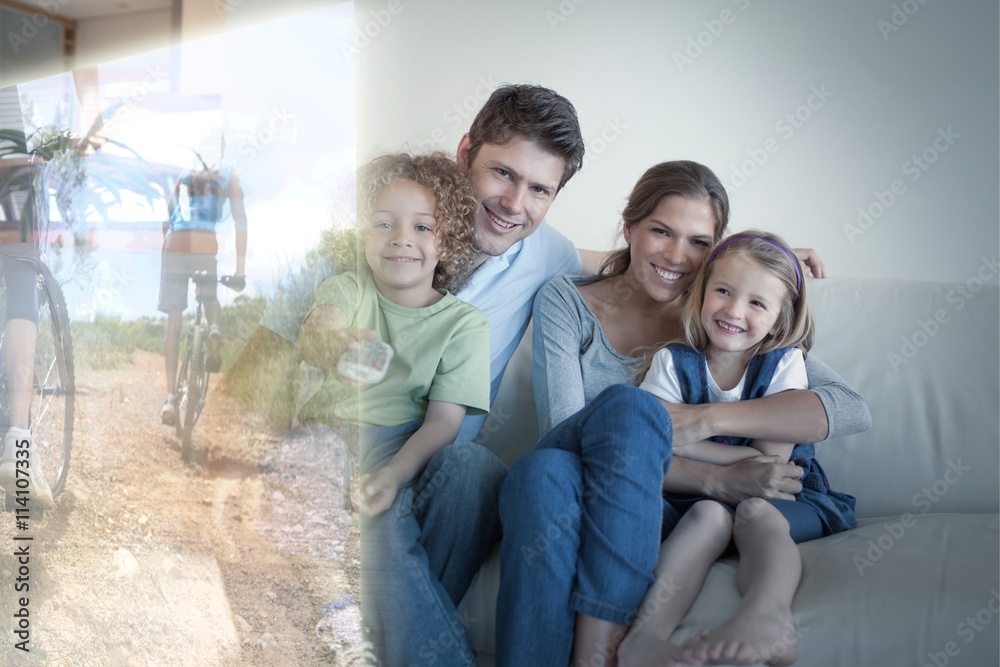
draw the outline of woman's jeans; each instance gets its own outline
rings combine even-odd
[[[439,666],[475,666],[478,662],[456,608],[499,535],[498,496],[507,469],[497,457],[477,443],[455,443],[437,452],[420,476],[400,489],[389,510],[362,521],[362,611],[367,639],[373,643],[380,667]],[[361,429],[362,472],[369,473],[385,466],[421,423],[416,421],[399,427]]]
[[[542,439],[536,450],[523,456],[512,466],[501,492],[500,509],[504,534],[501,549],[501,580],[497,611],[497,666],[563,667],[570,664],[576,612],[623,625],[630,625],[652,581],[660,543],[663,501],[660,489],[671,460],[672,427],[669,414],[655,398],[634,386],[616,385],[605,390],[581,411],[558,425]]]

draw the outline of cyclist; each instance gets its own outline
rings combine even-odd
[[[0,244],[0,258],[7,287],[7,303],[4,328],[3,354],[9,410],[9,428],[3,439],[3,448],[0,457],[0,486],[12,494],[16,491],[16,463],[17,443],[28,441],[29,498],[45,509],[54,509],[53,493],[44,477],[31,434],[28,429],[33,380],[33,363],[37,333],[38,311],[36,284],[36,270],[33,264],[34,247],[31,243]]]
[[[46,214],[47,208],[30,207],[29,228],[22,229],[17,207],[11,205],[6,212],[6,225],[0,225],[0,272],[6,280],[7,301],[5,314],[2,357],[9,410],[8,430],[4,435],[0,452],[0,486],[11,493],[16,491],[18,444],[27,441],[28,463],[29,499],[45,509],[54,509],[53,493],[44,476],[33,438],[29,430],[34,378],[34,362],[39,314],[37,283],[38,242],[36,221]],[[73,86],[79,105],[74,118],[56,120],[71,125],[91,128],[84,136],[73,135],[72,150],[87,158],[107,142],[101,115],[98,72],[94,66],[72,71]],[[17,85],[0,89],[0,108],[18,110],[17,114],[0,117],[0,129],[13,130],[17,136],[13,152],[41,160],[39,146],[30,147],[25,125],[29,124]],[[29,192],[37,174],[33,169],[22,189]],[[7,163],[13,169],[24,162],[18,158]],[[41,183],[52,182],[43,176]],[[45,170],[39,160],[36,167]]]
[[[173,426],[177,419],[176,384],[182,314],[187,305],[188,281],[196,271],[206,271],[211,278],[199,287],[209,328],[208,351],[208,370],[218,372],[221,366],[221,337],[219,331],[220,307],[216,294],[217,251],[216,226],[226,219],[225,204],[229,203],[236,230],[236,271],[229,287],[241,292],[244,286],[247,239],[247,222],[240,179],[222,159],[225,149],[225,139],[220,130],[211,130],[203,137],[196,155],[197,165],[182,174],[168,203],[170,215],[163,225],[164,236],[158,309],[168,315],[165,345],[165,368],[167,383],[167,397],[161,411],[161,422]]]

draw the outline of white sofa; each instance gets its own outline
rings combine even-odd
[[[798,664],[810,667],[836,666],[993,667],[1000,664],[1000,555],[998,526],[1000,459],[1000,379],[998,289],[974,278],[964,285],[923,282],[849,279],[813,280],[809,286],[818,332],[814,353],[839,373],[866,399],[875,425],[867,433],[818,445],[819,457],[834,487],[857,496],[858,529],[801,545],[804,575],[793,607],[801,646]],[[507,372],[485,443],[508,463],[535,445],[538,433],[531,389],[530,339],[523,342]],[[493,665],[495,604],[499,578],[499,559],[496,550],[471,587],[460,609],[483,665]],[[735,582],[736,560],[727,558],[713,565],[706,586],[673,638],[681,642],[699,629],[717,626],[734,610],[739,598]]]

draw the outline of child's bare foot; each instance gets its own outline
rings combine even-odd
[[[770,614],[741,612],[706,636],[687,642],[668,665],[750,665],[760,663],[782,667],[792,665],[798,658],[798,636],[790,614]]]
[[[618,667],[663,667],[671,657],[677,654],[682,649],[679,645],[656,636],[654,632],[646,632],[639,628],[633,628],[619,646],[618,651]]]

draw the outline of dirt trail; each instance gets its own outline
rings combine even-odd
[[[204,452],[203,461],[189,467],[182,462],[175,432],[158,421],[164,386],[161,356],[136,350],[132,365],[115,371],[78,370],[73,457],[65,492],[57,499],[57,508],[25,533],[15,530],[13,514],[0,513],[0,612],[4,619],[1,664],[102,665],[361,665],[356,654],[359,561],[357,519],[344,510],[342,499],[342,446],[307,434],[270,437],[260,419],[244,412],[213,383],[201,421],[195,426],[194,447]],[[30,654],[15,649],[9,621],[19,609],[14,584],[19,565],[14,556],[15,534],[30,535]]]

